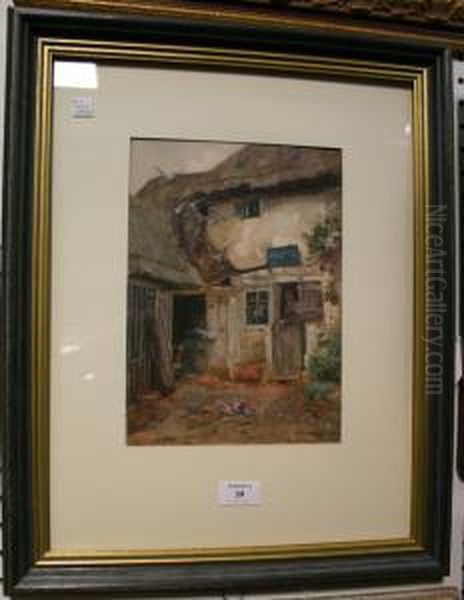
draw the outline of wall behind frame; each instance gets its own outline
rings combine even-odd
[[[451,574],[442,582],[441,586],[452,586],[462,590],[463,562],[464,524],[464,485],[455,474],[453,498],[453,515],[451,549]],[[0,0],[0,160],[3,165],[3,141],[5,125],[4,112],[5,78],[6,54],[6,18],[7,8],[11,4],[10,0]],[[459,100],[464,100],[464,62],[456,61],[454,65],[454,86],[456,106]],[[304,593],[298,594],[291,594],[291,598],[302,598],[309,597],[314,598],[318,596],[330,595],[330,593],[324,594]],[[410,591],[418,588],[413,586],[384,590],[390,592],[403,590]],[[0,189],[2,189],[3,173],[0,168]],[[368,589],[358,590],[354,593],[365,593]],[[343,590],[340,595],[348,594],[351,590]],[[456,304],[459,311],[460,305],[459,300]],[[0,581],[2,576],[2,571],[0,565]],[[371,591],[383,591],[377,588]],[[0,599],[4,597],[0,590]],[[290,598],[289,594],[281,597]],[[455,333],[458,334],[457,324]],[[0,489],[0,502],[1,500],[1,487]],[[273,598],[278,597],[273,594]]]

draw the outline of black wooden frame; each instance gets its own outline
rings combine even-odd
[[[426,42],[400,35],[394,40],[358,32],[332,32],[259,23],[215,21],[214,14],[194,21],[171,17],[143,17],[13,8],[9,14],[7,123],[4,195],[4,258],[2,356],[2,389],[5,400],[5,489],[4,508],[5,588],[8,595],[59,593],[67,594],[146,595],[195,594],[314,589],[436,581],[448,572],[449,562],[452,462],[453,381],[454,249],[452,109],[450,65],[450,54],[445,42]],[[434,206],[446,206],[448,216],[444,232],[446,251],[443,263],[447,284],[445,295],[447,311],[443,325],[443,389],[441,394],[428,397],[428,446],[426,450],[428,501],[425,514],[428,532],[425,546],[421,551],[290,559],[211,562],[193,562],[189,564],[68,566],[34,564],[33,551],[32,463],[34,450],[31,446],[31,366],[32,214],[31,207],[34,155],[34,104],[37,73],[35,51],[38,38],[49,37],[167,43],[181,45],[310,54],[421,66],[430,69],[430,110],[428,116],[432,142],[430,152],[430,187]]]
[[[460,237],[459,253],[461,258],[460,271],[461,283],[464,279],[464,239],[462,235],[462,227],[464,223],[464,101],[460,99],[457,109],[457,114],[458,136],[457,142],[458,146],[459,182],[459,204],[460,208],[459,219],[461,232]],[[457,471],[461,480],[464,481],[464,380],[461,376],[458,389],[457,428],[457,438],[456,459]],[[461,305],[460,324],[460,342],[462,345],[462,339],[464,328],[464,311]],[[464,368],[464,359],[461,368]],[[462,85],[461,79],[458,84]]]

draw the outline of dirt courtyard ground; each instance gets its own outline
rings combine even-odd
[[[304,393],[304,383],[300,381],[280,383],[245,383],[229,382],[207,376],[188,377],[177,383],[176,388],[171,394],[164,396],[156,392],[146,394],[128,407],[128,432],[127,441],[129,445],[154,445],[235,444],[336,442],[340,440],[340,393],[338,388],[322,400],[306,400]]]

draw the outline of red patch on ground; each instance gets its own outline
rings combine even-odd
[[[166,395],[154,391],[143,394],[128,407],[128,445],[201,444],[285,443],[334,442],[340,441],[340,388],[336,388],[322,400],[310,400],[304,396],[304,381],[273,382],[265,383],[253,381],[223,381],[213,373],[180,378],[173,391]]]
[[[236,367],[234,371],[234,379],[238,381],[246,381],[253,382],[260,381],[262,377],[263,371],[263,365],[259,364],[253,364],[251,365],[245,365]]]
[[[199,375],[193,379],[194,382],[201,385],[205,385],[207,386],[212,385],[216,385],[222,383],[224,383],[218,377],[211,375]]]

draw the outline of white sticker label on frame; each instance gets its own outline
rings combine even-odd
[[[72,118],[78,119],[95,118],[95,105],[94,98],[90,96],[76,96],[71,99],[71,114]]]
[[[258,506],[262,504],[261,482],[257,481],[232,481],[220,481],[218,487],[218,501],[221,506],[238,505],[247,505]]]

